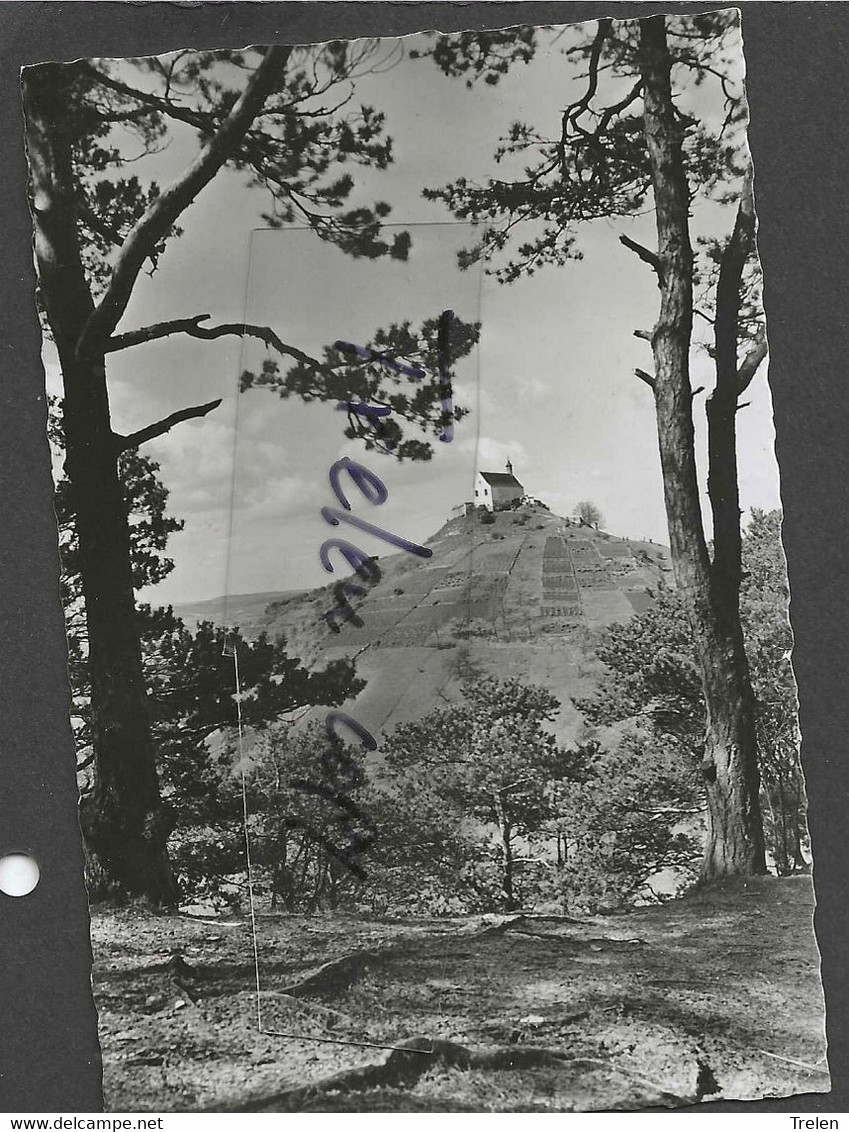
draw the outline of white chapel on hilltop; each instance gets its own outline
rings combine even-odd
[[[482,506],[491,511],[499,510],[520,501],[525,494],[523,486],[514,475],[512,462],[508,459],[506,466],[506,473],[478,471],[476,479],[474,502],[476,506]]]

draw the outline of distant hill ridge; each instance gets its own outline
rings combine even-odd
[[[375,734],[457,698],[462,680],[476,673],[520,677],[548,686],[564,705],[555,728],[565,742],[572,739],[579,719],[570,697],[588,695],[597,685],[600,667],[592,648],[597,631],[612,622],[623,621],[652,604],[649,590],[671,576],[667,548],[640,540],[621,538],[567,521],[539,505],[523,505],[482,520],[479,512],[450,519],[427,543],[434,553],[427,561],[402,552],[379,558],[382,578],[356,606],[364,625],[343,624],[339,635],[331,632],[322,616],[336,604],[330,587],[286,594],[244,595],[230,599],[227,620],[251,637],[264,629],[272,635],[284,633],[294,654],[317,666],[342,655],[357,657],[357,672],[368,681],[366,689],[347,707]]]
[[[266,610],[272,603],[298,595],[304,591],[291,590],[223,596],[192,602],[174,603],[174,613],[181,618],[190,629],[195,630],[201,621],[210,621],[216,624],[238,625],[246,637],[252,638],[258,635],[267,624]]]

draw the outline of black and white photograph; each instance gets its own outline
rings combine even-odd
[[[743,18],[730,8],[703,13],[220,50],[182,46],[163,56],[48,61],[23,68],[22,87],[47,422],[52,459],[73,730],[107,1112],[578,1112],[667,1108],[828,1092],[830,1086],[782,520],[757,219],[758,179],[748,145]]]

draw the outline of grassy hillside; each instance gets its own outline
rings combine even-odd
[[[404,553],[379,559],[382,578],[357,607],[364,625],[343,624],[340,634],[333,634],[321,616],[335,605],[330,587],[274,598],[261,615],[241,622],[243,630],[285,633],[293,652],[317,666],[340,655],[357,656],[358,672],[368,681],[367,688],[346,708],[376,733],[423,714],[434,705],[456,698],[462,676],[475,671],[504,677],[517,675],[550,688],[565,705],[556,726],[564,742],[573,738],[578,717],[568,697],[585,695],[596,686],[598,667],[591,648],[597,629],[644,609],[651,600],[646,590],[671,577],[667,551],[662,547],[576,526],[538,506],[524,506],[517,510],[498,513],[491,524],[482,523],[478,514],[453,518],[428,543],[434,555],[426,561]]]

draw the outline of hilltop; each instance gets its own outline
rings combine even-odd
[[[383,577],[356,606],[364,625],[343,624],[340,634],[332,634],[322,616],[336,604],[331,587],[279,595],[244,595],[230,600],[230,620],[250,637],[262,630],[285,635],[294,654],[319,667],[340,656],[356,657],[358,674],[368,681],[365,690],[345,707],[375,733],[419,716],[436,704],[455,700],[463,677],[474,673],[521,677],[549,688],[564,704],[555,728],[561,741],[573,740],[579,717],[569,697],[589,695],[596,687],[600,668],[592,649],[597,630],[647,608],[652,600],[649,590],[671,577],[668,550],[658,544],[621,537],[572,523],[535,503],[481,517],[480,512],[452,517],[427,543],[434,553],[427,561],[401,552],[377,560]]]

